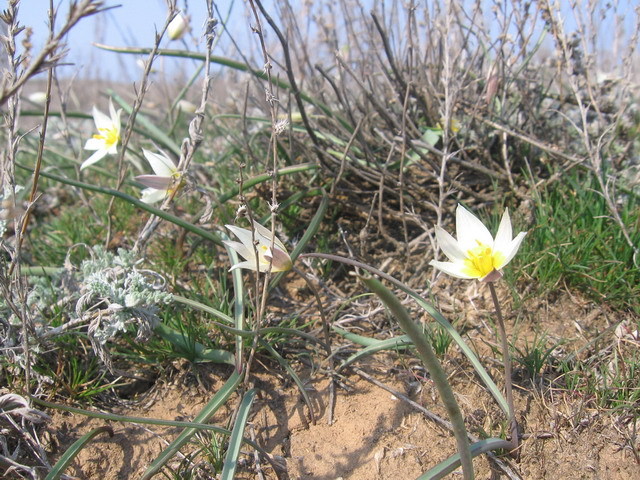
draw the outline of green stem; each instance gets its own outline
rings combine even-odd
[[[513,395],[512,380],[512,366],[505,326],[498,298],[493,282],[488,282],[489,287],[494,304],[497,318],[500,336],[505,377],[505,389],[506,397],[509,409],[509,419],[511,434],[511,442],[513,450],[517,449],[519,444],[518,425],[515,416],[515,411]]]

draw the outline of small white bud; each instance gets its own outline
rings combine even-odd
[[[167,30],[169,38],[172,40],[180,40],[189,29],[189,18],[181,13],[180,11],[173,19],[168,26]]]

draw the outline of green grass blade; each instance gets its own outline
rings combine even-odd
[[[231,432],[227,429],[214,425],[192,422],[168,420],[152,418],[127,416],[109,413],[91,411],[64,405],[60,405],[42,400],[36,397],[30,396],[30,398],[34,403],[47,408],[63,411],[74,414],[82,415],[87,417],[125,423],[153,425],[160,426],[184,428],[193,428],[199,430],[211,431],[223,435],[230,436]],[[261,451],[259,445],[245,438],[245,442],[252,447]]]
[[[84,435],[70,446],[56,463],[44,480],[58,480],[60,477],[78,454],[92,439],[101,433],[106,432],[112,438],[114,434],[113,429],[109,426],[103,426],[94,429]]]
[[[243,432],[247,422],[251,407],[257,392],[255,389],[250,389],[245,395],[239,407],[235,423],[233,428],[224,462],[220,480],[233,480],[234,477],[238,459],[243,441]]]
[[[413,321],[399,299],[379,281],[371,277],[367,278],[362,277],[363,282],[375,293],[393,314],[403,330],[409,336],[426,368],[429,372],[432,380],[436,386],[441,399],[444,403],[452,425],[463,470],[465,480],[469,480],[474,478],[472,458],[463,417],[447,377],[430,344],[429,340],[420,326]]]
[[[200,423],[205,423],[221,406],[225,404],[233,392],[235,392],[242,380],[243,375],[234,369],[233,373],[222,388],[216,394],[196,417],[193,422]],[[187,428],[156,458],[141,477],[141,480],[147,480],[151,478],[160,471],[163,466],[184,446],[197,431],[195,428]]]
[[[509,415],[509,410],[507,402],[502,393],[474,353],[447,319],[431,305],[427,302],[417,293],[403,283],[379,270],[375,268],[358,261],[335,255],[320,253],[309,253],[303,255],[307,257],[312,257],[335,261],[363,269],[392,283],[413,298],[417,303],[423,309],[442,326],[443,326],[472,364],[476,372],[481,378],[483,382],[507,416]]]
[[[329,203],[329,199],[324,190],[322,190],[322,198],[319,207],[302,237],[296,245],[290,255],[292,262],[295,262],[296,259],[304,249],[317,232],[320,226]],[[282,278],[287,272],[280,272],[275,275],[270,284],[270,289],[275,288]]]
[[[231,327],[230,325],[235,324],[234,319],[215,309],[194,300],[188,299],[177,295],[173,295],[173,300],[201,311],[211,314],[224,321],[227,325],[215,322],[217,327],[226,332],[243,337],[253,337],[257,332]],[[260,329],[260,334],[283,334],[293,336],[298,336],[307,340],[313,343],[323,343],[311,334],[297,329],[282,327],[267,327]],[[38,271],[42,271],[43,267],[38,267]]]
[[[126,423],[152,425],[183,428],[209,431],[226,436],[230,437],[232,432],[225,428],[214,425],[192,422],[169,420],[141,417],[126,416],[109,413],[91,411],[65,405],[61,405],[45,401],[33,396],[29,395],[29,397],[34,403],[47,408],[104,420]],[[244,438],[243,442],[260,453],[268,461],[270,461],[270,456],[262,447],[248,438]]]
[[[404,335],[384,340],[374,340],[375,343],[370,344],[369,346],[352,355],[347,359],[338,367],[338,371],[363,358],[382,350],[396,350],[406,348],[413,345],[408,335]]]
[[[423,474],[416,480],[437,480],[442,478],[452,472],[460,466],[460,458],[459,454],[455,454]],[[507,449],[512,448],[512,445],[508,442],[502,439],[494,438],[489,438],[473,443],[470,447],[472,458],[486,452],[504,448]]]
[[[291,85],[277,77],[269,78],[265,72],[261,69],[253,69],[244,63],[227,58],[218,56],[210,56],[211,63],[221,65],[236,70],[250,73],[256,77],[265,80],[269,80],[276,86],[283,89],[291,91],[292,89]],[[303,92],[300,92],[300,97],[306,102],[315,106],[326,115],[337,120],[346,129],[352,134],[353,128],[348,121],[335,113],[325,104]],[[183,50],[161,49],[157,51],[158,55],[171,57],[186,58],[203,61],[206,59],[205,54]],[[151,48],[125,47],[116,47],[100,44],[94,44],[95,46],[104,50],[127,54],[146,55],[151,53]]]
[[[236,330],[243,331],[245,324],[244,320],[245,300],[245,296],[243,279],[241,269],[236,269],[231,272],[232,276],[234,291],[234,316],[233,321]],[[236,356],[237,368],[241,368],[243,363],[243,348],[244,344],[242,335],[236,334]],[[237,252],[225,244],[225,248],[230,259],[231,265],[239,264],[239,258]],[[229,240],[225,233],[221,233],[222,240]]]
[[[170,343],[179,350],[185,352],[193,351],[195,358],[190,359],[194,362],[204,362],[223,363],[235,366],[235,356],[230,352],[223,350],[206,348],[205,346],[198,342],[193,341],[182,332],[171,328],[164,323],[160,323],[155,327],[155,332],[162,338]]]
[[[462,338],[455,328],[451,324],[443,315],[416,293],[408,290],[403,290],[407,293],[412,296],[419,306],[421,307],[441,325],[443,326],[472,364],[476,372],[481,378],[483,382],[507,416],[509,415],[509,408],[506,400],[501,391],[490,376],[475,354]]]
[[[332,326],[332,330],[347,340],[359,345],[367,347],[378,344],[379,340],[369,337],[359,335],[345,330],[336,326]]]
[[[226,324],[233,325],[235,320],[224,313],[214,308],[201,303],[191,299],[177,295],[172,295],[172,301],[185,305],[189,306],[198,310],[208,313],[222,321]]]
[[[329,198],[324,190],[322,192],[322,199],[316,212],[304,234],[291,253],[292,260],[295,260],[306,247],[309,242],[315,235],[320,227],[329,204]]]
[[[298,387],[303,398],[309,409],[310,416],[314,424],[315,422],[315,418],[313,410],[313,405],[304,385],[304,384],[289,363],[267,342],[259,337],[258,341],[273,357],[287,372],[291,377]]]
[[[277,174],[277,178],[284,176],[316,169],[318,168],[318,165],[307,163],[279,168]],[[273,175],[269,174],[261,174],[243,181],[243,190],[246,194],[246,190],[264,182],[272,180]],[[218,198],[218,202],[222,204],[232,198],[236,197],[239,193],[239,188],[236,187],[228,192],[221,194]],[[210,190],[210,188],[203,186],[204,190]]]

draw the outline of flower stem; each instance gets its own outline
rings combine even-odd
[[[511,434],[511,439],[512,449],[515,450],[519,447],[518,425],[515,416],[512,382],[512,368],[508,342],[505,326],[499,301],[493,282],[488,282],[488,284],[495,307],[496,315],[498,322],[500,336],[505,378],[505,390],[507,402],[509,409],[509,419]]]

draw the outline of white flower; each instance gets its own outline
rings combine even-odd
[[[121,124],[120,119],[121,109],[116,111],[110,98],[109,105],[110,116],[106,115],[93,106],[93,117],[98,133],[86,142],[84,149],[89,150],[95,150],[95,153],[82,163],[81,170],[97,162],[108,154],[117,154],[117,146],[120,141],[120,134]]]
[[[47,99],[47,95],[46,92],[41,91],[37,91],[30,94],[27,98],[28,101],[40,106],[44,105],[45,104]]]
[[[495,239],[491,235],[489,231],[479,219],[459,204],[456,211],[456,224],[457,240],[439,226],[435,226],[436,242],[451,262],[430,261],[430,265],[454,277],[469,279],[478,278],[484,281],[494,281],[502,276],[500,270],[512,260],[527,232],[520,232],[516,237],[512,239],[512,228],[508,208],[503,215]]]
[[[141,201],[145,203],[156,203],[171,195],[174,191],[179,189],[182,185],[181,175],[173,161],[163,153],[160,154],[151,152],[143,149],[144,155],[154,171],[155,175],[142,175],[135,177],[135,180],[148,187],[141,192]]]
[[[197,109],[196,105],[189,101],[184,99],[180,99],[182,100],[179,100],[176,106],[179,111],[182,111],[188,113],[194,113]]]
[[[176,40],[181,39],[188,30],[189,26],[189,18],[181,13],[180,11],[173,19],[169,24],[167,28],[168,35],[171,40]]]
[[[234,250],[246,260],[232,266],[230,270],[239,268],[243,268],[255,271],[266,272],[271,264],[271,272],[289,271],[292,267],[292,261],[283,244],[277,237],[272,236],[271,231],[255,221],[253,223],[254,231],[226,224],[226,228],[232,232],[241,242],[229,241],[224,241],[225,245]]]

